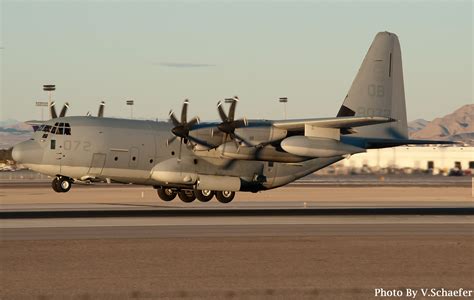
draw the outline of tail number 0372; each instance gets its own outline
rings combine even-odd
[[[91,143],[89,141],[69,140],[65,140],[64,143],[64,150],[68,150],[66,151],[73,150],[71,151],[81,150],[87,152],[89,152],[91,147]]]

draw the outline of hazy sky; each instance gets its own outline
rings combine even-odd
[[[38,100],[47,100],[41,85],[51,83],[57,85],[56,100],[60,107],[65,100],[71,103],[70,115],[82,115],[89,111],[96,113],[100,100],[107,101],[106,116],[129,116],[126,99],[135,99],[135,117],[165,119],[170,108],[179,111],[184,98],[190,98],[190,114],[200,116],[203,120],[217,119],[216,101],[238,94],[241,100],[236,114],[254,118],[283,118],[283,108],[277,99],[282,96],[289,97],[288,118],[335,116],[371,42],[377,32],[387,30],[399,35],[402,51],[408,119],[422,118],[429,119],[446,114],[466,103],[473,103],[473,5],[471,1],[433,1],[315,2],[231,1],[222,2],[177,1],[77,1],[1,1],[1,119],[38,119],[40,114],[34,103]]]

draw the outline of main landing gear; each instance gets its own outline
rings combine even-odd
[[[70,178],[62,176],[58,176],[54,178],[52,182],[52,187],[55,192],[62,193],[67,192],[71,189],[72,185],[72,181]]]
[[[222,203],[228,203],[232,201],[235,196],[235,192],[231,191],[220,191],[204,190],[200,190],[182,189],[178,190],[170,188],[161,187],[157,187],[157,191],[158,195],[162,200],[167,201],[172,201],[177,195],[184,203],[190,203],[197,199],[202,202],[207,202],[211,200],[215,196],[218,201]]]

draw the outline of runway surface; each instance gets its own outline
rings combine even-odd
[[[0,221],[2,277],[0,299],[129,299],[133,298],[246,299],[342,299],[373,299],[375,288],[427,288],[434,287],[474,289],[474,205],[470,187],[459,186],[441,187],[288,187],[264,193],[239,195],[232,203],[225,205],[217,202],[185,204],[177,199],[168,203],[158,200],[153,189],[133,186],[120,187],[100,186],[79,187],[66,194],[54,194],[47,186],[11,186],[0,190]]]

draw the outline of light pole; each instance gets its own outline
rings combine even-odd
[[[280,97],[279,100],[280,103],[283,103],[284,107],[284,119],[287,119],[287,106],[288,98],[286,97]]]
[[[48,108],[51,104],[52,98],[52,92],[56,90],[55,85],[48,84],[50,85],[43,85],[43,90],[48,92]]]
[[[131,119],[133,119],[133,112],[134,100],[126,100],[126,105],[130,106]]]
[[[36,105],[37,107],[41,107],[41,119],[43,122],[44,118],[44,107],[47,107],[48,106],[48,102],[44,101],[36,101]]]

